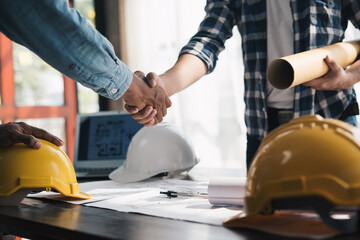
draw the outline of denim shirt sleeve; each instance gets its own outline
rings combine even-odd
[[[88,23],[86,19],[79,14],[75,9],[69,8],[67,0],[13,0],[9,1],[5,0],[0,0],[0,31],[12,40],[26,47],[35,53],[45,61],[56,69],[69,77],[85,86],[90,88],[102,96],[113,99],[117,99],[121,97],[129,87],[132,80],[132,72],[125,64],[118,59],[110,42]]]

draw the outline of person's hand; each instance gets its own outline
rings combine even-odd
[[[304,86],[308,86],[313,88],[317,90],[337,90],[346,89],[351,87],[355,84],[351,75],[346,71],[333,59],[328,56],[324,59],[329,68],[329,71],[323,76],[305,83],[303,83]]]
[[[136,107],[128,106],[130,105],[125,104],[125,110],[129,112],[131,114],[132,118],[136,120],[137,122],[146,126],[152,126],[157,124],[158,123],[159,123],[156,117],[157,111],[150,106],[147,106],[143,109],[139,111]]]
[[[130,113],[131,113],[132,117],[136,120],[141,124],[143,124],[146,126],[151,126],[157,124],[158,122],[153,119],[153,114],[151,110],[150,106],[148,106],[144,109],[140,111],[139,111],[135,108],[126,104],[125,105],[125,109]],[[143,73],[141,73],[141,78],[147,83],[149,87],[154,88],[152,87],[159,86],[163,88],[167,95],[168,95],[164,84],[160,77],[155,73],[154,72],[150,72],[145,77]],[[168,106],[169,107],[172,105]]]
[[[140,71],[136,71],[134,74],[133,82],[128,90],[123,96],[125,103],[125,108],[132,116],[136,120],[140,123],[146,126],[151,126],[156,124],[162,121],[164,116],[167,114],[167,108],[171,106],[171,102],[164,88],[157,84],[154,79],[150,80]]]
[[[137,107],[128,105],[129,104],[125,103],[125,110],[127,111],[131,114],[134,119],[138,121],[138,123],[143,124],[146,126],[151,126],[157,124],[156,119],[155,117],[157,113],[156,109],[152,109],[154,108],[151,106],[147,106],[141,110],[139,112],[139,109]],[[144,73],[140,71],[136,71],[134,74],[139,77],[141,78],[146,82],[145,78],[144,80],[143,78],[144,74]],[[148,87],[152,87],[156,85],[156,83],[155,84],[151,84],[153,85]]]
[[[11,146],[16,143],[23,143],[27,145],[32,148],[36,149],[41,148],[41,142],[35,138],[40,138],[51,142],[58,146],[62,146],[64,143],[62,140],[46,131],[42,129],[31,126],[23,122],[10,122],[12,123],[0,124],[0,148],[3,148]]]

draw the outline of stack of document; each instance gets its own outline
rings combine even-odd
[[[224,221],[230,220],[236,223],[233,227],[240,227],[254,229],[285,236],[313,238],[327,238],[339,234],[339,233],[327,227],[316,214],[305,212],[284,212],[266,216],[261,215],[253,217],[246,217],[242,206],[238,206],[244,191],[239,195],[236,189],[243,185],[238,185],[228,182],[229,186],[221,186],[227,181],[215,181],[209,185],[209,182],[202,182],[174,179],[162,179],[160,180],[151,180],[133,183],[123,184],[112,181],[98,181],[83,183],[80,184],[80,191],[93,195],[92,199],[75,201],[60,194],[48,192],[44,192],[28,195],[28,197],[45,198],[62,201],[70,203],[109,209],[124,212],[139,213],[159,217],[216,225],[223,225]],[[172,197],[159,193],[170,190],[183,193],[207,193],[209,198],[184,196]],[[231,196],[228,191],[235,191],[233,194],[235,202],[231,202]],[[220,204],[225,202],[229,204]],[[223,194],[224,198],[220,198]]]

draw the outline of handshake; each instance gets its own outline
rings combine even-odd
[[[167,112],[167,108],[171,106],[171,102],[169,98],[163,82],[161,80],[155,73],[150,73],[145,77],[144,73],[138,71],[133,74],[133,80],[129,88],[123,96],[125,103],[125,108],[132,116],[136,120],[140,123],[146,126],[152,126],[162,121]],[[0,124],[0,148],[3,148],[11,146],[16,143],[24,143],[30,147],[35,149],[40,148],[42,144],[37,138],[41,138],[51,142],[58,146],[62,146],[64,143],[61,139],[42,129],[31,126],[23,122],[11,122],[4,124]]]
[[[146,126],[151,126],[161,122],[163,118],[167,113],[167,108],[171,107],[171,102],[169,98],[168,94],[164,85],[155,73],[150,73],[146,75],[140,71],[136,71],[133,75],[133,80],[130,86],[127,90],[122,97],[125,102],[125,109],[131,114],[133,118],[141,124],[143,124]]]

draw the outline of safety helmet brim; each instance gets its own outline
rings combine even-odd
[[[78,198],[82,200],[84,200],[91,199],[92,197],[92,195],[85,193],[81,192],[77,192],[79,193],[71,194],[62,194],[69,197],[71,197]]]

